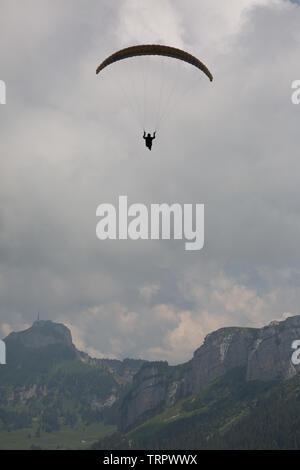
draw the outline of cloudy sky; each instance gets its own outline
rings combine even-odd
[[[0,105],[0,336],[29,327],[40,312],[40,318],[62,322],[71,328],[75,346],[97,357],[163,359],[175,364],[189,359],[208,333],[222,326],[261,326],[273,320],[300,313],[300,165],[299,142],[300,107],[291,103],[291,83],[300,77],[300,5],[286,0],[88,0],[0,0],[0,79],[6,81],[7,105]],[[100,62],[114,51],[137,43],[161,43],[183,48],[202,59],[214,74],[212,83],[203,75],[190,89],[191,67],[180,69],[178,92],[163,120],[151,153],[144,147],[138,120],[134,112],[135,101],[122,92],[119,80],[127,79],[131,63],[115,64],[100,78],[94,73]],[[117,205],[119,195],[128,195],[128,203],[203,203],[205,207],[205,244],[202,251],[185,252],[183,241],[101,241],[96,238],[96,207],[105,201]],[[151,89],[146,99],[155,100],[154,90],[160,72],[167,84],[173,78],[173,68],[160,71],[146,70]]]

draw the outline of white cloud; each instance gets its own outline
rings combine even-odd
[[[11,326],[7,323],[3,323],[1,326],[1,332],[3,336],[4,337],[8,336],[13,330]]]
[[[160,291],[160,287],[156,284],[152,284],[148,285],[145,285],[141,287],[140,287],[139,291],[141,299],[142,299],[147,302],[148,302]]]
[[[121,44],[128,45],[148,43],[156,43],[171,44],[175,47],[183,47],[182,37],[183,27],[181,24],[180,12],[173,6],[171,1],[167,0],[162,1],[158,0],[153,0],[150,2],[142,2],[138,0],[124,0],[119,11],[119,27],[117,33]]]

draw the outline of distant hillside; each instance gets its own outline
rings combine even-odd
[[[7,352],[7,364],[0,367],[0,448],[10,447],[18,438],[22,448],[28,448],[32,443],[36,446],[48,442],[51,434],[51,447],[64,446],[64,438],[53,439],[53,435],[63,433],[74,437],[65,439],[71,447],[83,447],[87,442],[86,434],[90,436],[90,427],[94,441],[98,437],[97,432],[103,433],[111,431],[116,420],[114,416],[114,404],[126,391],[136,373],[144,361],[127,359],[123,361],[104,359],[92,359],[85,353],[78,351],[73,344],[70,331],[64,325],[46,321],[37,321],[28,330],[10,334],[5,340]]]
[[[300,384],[299,365],[294,365],[291,361],[293,340],[300,339],[300,316],[295,316],[281,322],[274,322],[263,328],[223,328],[208,335],[203,344],[194,354],[193,358],[187,363],[171,367],[165,362],[145,363],[134,377],[128,394],[119,402],[119,431],[112,436],[100,440],[93,448],[100,449],[287,449],[300,449]]]
[[[63,325],[47,321],[37,321],[26,331],[10,334],[5,340],[7,351],[7,365],[0,366],[0,449],[19,448],[39,448],[45,449],[66,448],[75,449],[92,447],[99,449],[180,449],[281,448],[298,449],[300,440],[300,366],[291,363],[292,342],[300,338],[300,315],[281,322],[273,322],[263,328],[223,328],[208,335],[191,360],[177,366],[169,366],[167,362],[159,361],[93,359],[73,346],[70,331]]]
[[[259,381],[245,381],[245,368],[235,368],[206,387],[200,392],[155,415],[140,425],[127,432],[122,433],[118,432],[108,437],[100,439],[92,448],[97,449],[108,450],[121,449],[182,450],[186,449],[205,450],[217,449],[222,450],[252,450],[283,449],[300,450],[300,374],[284,382],[276,381],[263,382]]]
[[[299,365],[295,366],[291,361],[292,351],[291,345],[293,341],[300,338],[300,316],[294,316],[282,322],[274,322],[262,328],[246,328],[232,327],[220,329],[208,335],[200,348],[196,350],[192,359],[186,363],[176,366],[170,366],[165,362],[151,362],[145,363],[134,377],[131,388],[120,404],[119,419],[119,427],[121,431],[126,431],[165,409],[171,407],[185,398],[198,393],[215,380],[236,368],[241,368],[245,371],[244,378],[246,382],[260,381],[267,382],[286,380],[294,376],[300,369]]]

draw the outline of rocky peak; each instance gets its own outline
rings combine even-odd
[[[62,324],[56,323],[49,321],[39,320],[34,322],[32,326],[28,329],[20,332],[13,332],[7,336],[5,340],[6,344],[18,343],[27,348],[36,349],[42,348],[50,345],[61,344],[68,346],[73,349],[74,347],[70,330]]]

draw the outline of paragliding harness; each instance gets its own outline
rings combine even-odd
[[[150,133],[149,133],[146,135],[145,129],[144,131],[143,137],[145,140],[145,144],[148,149],[151,150],[152,146],[152,140],[155,139],[156,132],[155,130],[152,137]]]

